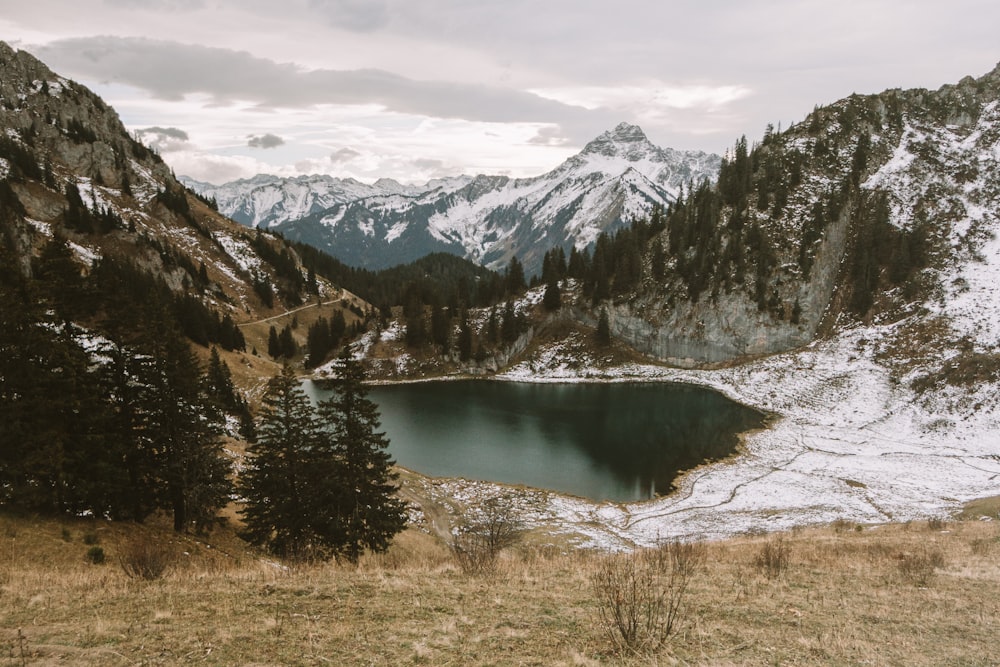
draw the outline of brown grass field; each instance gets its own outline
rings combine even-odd
[[[490,576],[465,574],[442,542],[414,528],[401,535],[388,553],[364,558],[358,565],[281,565],[247,549],[231,530],[222,527],[206,538],[174,535],[163,526],[41,519],[0,514],[0,665],[406,665],[686,665],[996,665],[1000,657],[1000,523],[978,518],[984,512],[996,517],[996,503],[980,503],[955,520],[915,522],[906,525],[856,526],[844,522],[775,536],[749,536],[705,545],[705,561],[694,573],[674,632],[658,650],[634,652],[617,649],[600,619],[592,578],[606,555],[585,551],[564,552],[535,533],[501,555],[496,572]],[[146,580],[127,576],[119,558],[134,541],[164,547],[169,567],[162,579]],[[780,538],[787,549],[787,566],[768,572],[761,555]],[[103,565],[88,562],[88,551],[98,547],[106,553]]]

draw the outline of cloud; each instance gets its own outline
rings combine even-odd
[[[528,144],[543,146],[565,146],[573,142],[567,137],[563,129],[558,126],[547,126],[539,129],[536,135],[528,140]]]
[[[189,136],[187,132],[178,128],[153,126],[136,130],[139,139],[159,152],[164,153],[186,150],[189,148]]]
[[[331,25],[351,31],[358,32],[371,32],[386,26],[389,21],[389,15],[385,2],[378,0],[309,0],[310,9],[317,11],[326,18]]]
[[[341,163],[349,162],[362,155],[361,153],[350,148],[342,148],[330,154],[330,161],[336,164]]]
[[[176,11],[189,11],[201,9],[205,6],[204,0],[104,0],[105,4],[117,8],[146,10],[163,11],[171,12]]]
[[[189,139],[188,133],[178,128],[169,127],[169,128],[154,126],[137,130],[137,133],[144,136],[149,134],[162,136],[183,141],[188,141]]]
[[[411,161],[411,164],[419,169],[426,170],[441,170],[444,166],[443,160],[424,158],[419,158]]]
[[[279,146],[284,145],[285,141],[280,136],[268,133],[260,136],[254,135],[249,135],[248,138],[247,146],[251,148],[259,148],[266,149],[275,148]]]
[[[53,67],[68,74],[133,86],[163,100],[178,101],[189,95],[206,94],[214,105],[229,105],[245,101],[263,108],[289,108],[325,105],[378,105],[389,111],[432,117],[501,123],[512,122],[562,122],[589,118],[591,127],[599,113],[530,92],[476,83],[415,80],[380,69],[333,70],[321,69],[308,70],[290,63],[279,63],[241,51],[143,38],[101,36],[57,40],[37,49],[39,56]],[[612,126],[618,119],[608,116],[597,121],[597,126]]]

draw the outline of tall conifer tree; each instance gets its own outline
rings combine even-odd
[[[389,443],[384,433],[378,431],[380,424],[377,406],[367,398],[362,365],[352,356],[348,346],[339,358],[339,375],[333,396],[319,405],[321,419],[330,429],[329,434],[338,456],[340,470],[337,476],[336,523],[341,536],[336,555],[354,563],[365,549],[379,552],[387,549],[393,537],[405,527],[406,520],[405,503],[397,497],[396,473],[392,471],[393,461],[386,450]]]
[[[328,478],[318,494],[312,484],[331,472],[333,458],[330,452],[321,450],[322,441],[320,429],[314,410],[290,366],[286,364],[281,373],[270,380],[264,397],[257,442],[248,448],[248,464],[240,480],[239,491],[245,502],[242,512],[246,526],[242,536],[253,544],[264,547],[276,555],[291,558],[326,557],[333,536],[324,534],[332,508],[323,503],[327,488],[337,482]]]

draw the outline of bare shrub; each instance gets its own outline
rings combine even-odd
[[[927,526],[929,530],[938,532],[947,529],[947,522],[943,519],[939,517],[933,517],[928,519]]]
[[[508,499],[500,498],[492,498],[485,501],[473,521],[460,528],[452,543],[452,552],[459,565],[466,574],[491,576],[496,574],[498,558],[501,551],[518,543],[522,539],[523,531],[521,523]]]
[[[173,552],[168,548],[145,535],[134,535],[122,543],[119,548],[118,561],[125,574],[131,578],[149,580],[155,580],[164,576],[169,569],[173,566],[175,559]]]
[[[790,547],[781,535],[764,543],[754,559],[754,565],[759,572],[770,579],[776,579],[789,567]]]
[[[897,556],[899,573],[904,581],[919,586],[926,586],[931,582],[936,570],[945,567],[945,558],[939,549],[925,549],[917,553],[902,553]]]
[[[973,554],[977,556],[986,556],[990,554],[994,546],[997,542],[996,538],[979,538],[971,540],[970,547]]]
[[[831,526],[833,528],[834,532],[839,534],[845,532],[852,530],[855,525],[851,522],[843,518],[839,518],[834,520]]]
[[[611,555],[602,560],[592,578],[592,586],[597,599],[600,622],[609,638],[618,650],[636,652],[655,651],[668,639],[683,616],[683,599],[690,583],[705,561],[706,551],[704,545],[695,543],[664,542],[658,548],[641,552]]]

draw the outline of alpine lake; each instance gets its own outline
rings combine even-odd
[[[383,430],[390,441],[389,452],[400,466],[431,477],[457,477],[535,487],[592,499],[625,502],[646,500],[671,492],[679,474],[706,462],[723,459],[735,453],[741,433],[764,427],[765,416],[712,390],[694,386],[669,383],[608,383],[540,384],[480,380],[459,380],[371,386],[368,397],[378,405]],[[331,395],[320,383],[307,380],[302,387],[314,402]]]

